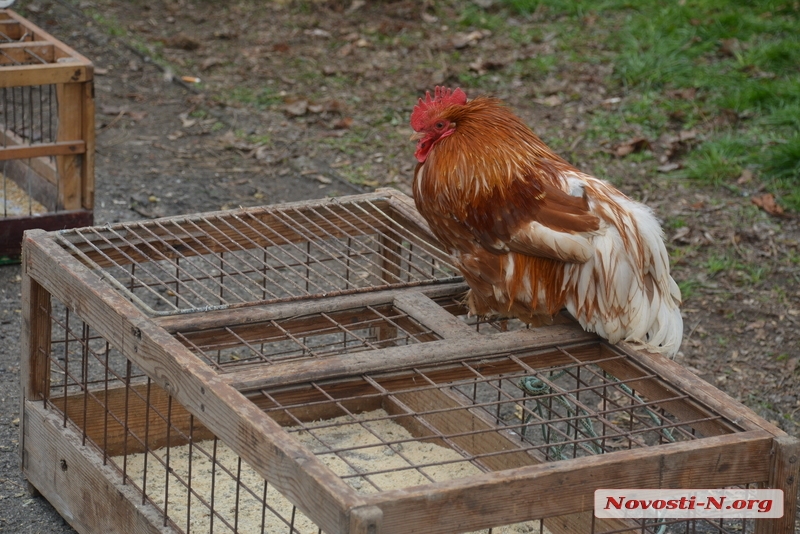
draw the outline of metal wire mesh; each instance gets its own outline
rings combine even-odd
[[[271,364],[300,359],[318,358],[436,340],[441,338],[404,312],[392,306],[367,306],[354,309],[238,325],[198,331],[177,332],[175,336],[188,348],[218,370],[234,370],[249,364]]]
[[[387,202],[375,198],[352,202],[331,201],[314,206],[266,207],[192,217],[167,219],[64,231],[58,235],[58,242],[150,315],[165,315],[232,308],[242,306],[358,292],[378,288],[410,286],[457,280],[456,271],[436,245],[409,229],[402,216],[394,212]]]
[[[58,106],[55,87],[53,84],[19,87],[5,87],[0,90],[0,148],[20,147],[55,142],[58,130]],[[29,216],[48,212],[46,205],[52,203],[45,200],[41,191],[36,185],[31,158],[20,160],[0,160],[0,194],[2,198],[0,209],[0,218]],[[52,166],[54,157],[40,158]],[[0,60],[9,55],[0,48]],[[27,64],[15,60],[14,65]],[[2,62],[0,62],[0,72],[2,72]]]
[[[693,400],[681,392],[654,398],[649,393],[666,384],[649,373],[622,380],[609,371],[631,365],[625,354],[605,345],[584,344],[537,351],[519,351],[409,369],[253,391],[247,396],[360,493],[375,493],[403,486],[424,484],[509,468],[696,439],[740,430],[735,424],[702,407],[692,416],[674,414],[674,406],[693,404]],[[50,310],[38,310],[51,316],[50,383],[44,405],[59,414],[101,458],[116,480],[135,489],[143,504],[156,507],[163,523],[183,532],[275,532],[319,534],[320,530],[189,413],[86,324],[56,301]],[[753,520],[646,521],[630,522],[630,528],[591,527],[593,533],[646,532],[656,534],[753,532]],[[384,307],[358,310],[358,316],[376,314],[351,329],[378,330],[371,321],[404,333],[386,339],[386,343],[413,342],[414,334],[398,326],[398,310]],[[302,320],[279,323],[290,343],[326,328],[306,326]],[[495,528],[488,532],[547,532],[548,518],[510,530]],[[272,366],[303,352],[296,347],[294,356],[277,355],[271,362],[259,350],[253,361]],[[240,364],[233,357],[213,358],[207,363],[222,370]],[[348,322],[347,313],[326,318],[338,327]],[[376,348],[381,343],[374,335],[370,345],[358,345],[357,350]],[[324,343],[321,352],[341,350]],[[274,325],[272,335],[283,331]]]
[[[58,106],[55,85],[42,85],[7,87],[0,88],[0,147],[5,148],[55,142],[58,129]],[[3,160],[0,164],[2,203],[0,217],[30,216],[48,211],[36,198],[31,177],[31,162],[28,158],[27,162]],[[56,61],[53,45],[31,41],[34,37],[28,29],[2,13],[0,17],[5,23],[0,26],[0,74],[5,66],[46,65]]]

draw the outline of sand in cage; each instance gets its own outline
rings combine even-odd
[[[191,445],[191,476],[189,472],[190,445],[170,447],[168,460],[171,474],[168,479],[164,476],[168,450],[164,448],[147,453],[146,489],[148,497],[163,510],[165,489],[168,482],[167,513],[175,524],[186,533],[209,533],[213,519],[213,532],[227,532],[281,534],[292,532],[316,534],[319,528],[297,510],[293,515],[293,506],[281,495],[267,486],[266,511],[262,505],[265,488],[263,479],[221,441],[209,440]],[[416,441],[406,429],[388,419],[386,411],[376,410],[351,417],[345,416],[307,424],[309,430],[300,430],[292,434],[356,490],[363,494],[476,475],[482,472],[452,449],[423,441]],[[145,481],[144,454],[132,454],[127,457],[127,474],[140,488]],[[492,534],[520,534],[541,532],[538,520],[491,529]],[[393,470],[397,471],[360,476],[347,476],[359,473]],[[190,481],[192,500],[189,505],[186,485]],[[123,466],[123,457],[115,457],[116,465]],[[380,441],[403,442],[386,446]],[[415,470],[411,465],[430,465]],[[212,469],[212,458],[216,458],[216,468]],[[213,501],[214,517],[209,510]],[[240,480],[237,492],[236,477]]]
[[[0,217],[6,217],[25,216],[43,214],[47,213],[47,209],[41,204],[32,198],[12,180],[7,178],[0,172]]]

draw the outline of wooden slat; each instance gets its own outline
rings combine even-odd
[[[784,515],[780,518],[774,519],[763,519],[756,522],[755,534],[794,534],[798,497],[798,488],[800,484],[800,439],[789,436],[780,436],[775,438],[771,455],[771,461],[770,477],[765,487],[783,490]]]
[[[594,340],[597,336],[585,332],[578,325],[554,325],[545,329],[509,332],[498,334],[483,335],[474,338],[450,339],[425,343],[381,349],[373,351],[341,355],[337,357],[287,362],[279,366],[263,367],[234,372],[224,375],[224,380],[237,389],[242,391],[367,373],[394,370],[429,364],[455,361],[472,356],[501,353],[507,351],[536,350],[561,345],[566,345]]]
[[[0,76],[0,88],[9,87],[56,84],[69,84],[88,81],[92,78],[92,67],[75,62],[66,62],[43,65],[32,65],[6,66],[2,67],[2,76]]]
[[[0,161],[4,161],[13,159],[32,158],[47,156],[84,154],[86,151],[86,146],[84,142],[79,140],[48,143],[40,143],[32,145],[0,148]]]
[[[321,299],[309,299],[271,304],[205,312],[167,316],[154,318],[153,321],[170,333],[188,332],[232,326],[322,313],[326,313],[363,306],[378,306],[392,302],[397,298],[409,293],[421,293],[435,297],[457,295],[468,289],[465,283],[443,283],[420,287],[380,290],[354,294],[331,296]]]
[[[51,303],[49,293],[28,274],[27,265],[27,258],[23,257],[22,262],[22,324],[20,342],[20,413],[24,413],[24,406],[26,401],[43,399],[49,388],[50,376],[48,359],[51,348],[51,323],[50,319]],[[20,454],[24,452],[25,445],[23,428],[20,424]]]
[[[22,421],[21,430],[24,434],[22,468],[26,478],[54,507],[68,523],[80,533],[141,534],[178,534],[174,528],[163,526],[163,519],[152,506],[141,506],[141,496],[129,485],[121,485],[121,476],[109,466],[104,466],[101,458],[89,449],[81,446],[80,437],[70,430],[61,427],[54,413],[46,411],[38,403],[23,401]]]
[[[55,50],[53,44],[49,43],[33,42],[17,42],[5,43],[0,43],[0,71],[6,65],[13,65],[15,62],[22,63],[32,62],[36,64],[43,64],[37,59],[40,58],[48,62],[53,62],[55,59]],[[31,51],[35,56],[30,53]]]
[[[85,151],[82,158],[81,169],[81,204],[84,209],[92,210],[94,206],[95,186],[95,108],[94,87],[93,80],[83,83],[82,110],[81,128],[82,126],[81,138],[85,144]]]
[[[146,401],[148,397],[146,384],[140,383],[131,386],[128,392],[124,386],[110,387],[107,394],[103,389],[95,389],[86,398],[81,394],[72,395],[66,398],[66,414],[78,427],[84,429],[88,438],[112,456],[145,452],[145,447],[154,450],[166,445],[179,446],[188,443],[188,437],[193,431],[193,440],[199,441],[213,438],[213,434],[195,418],[190,429],[191,415],[177,402],[171,403],[169,441],[166,422],[169,404],[168,394],[154,382],[150,385],[149,408]],[[64,410],[65,401],[63,397],[51,397],[50,401],[60,410]]]
[[[750,481],[766,481],[769,475],[772,436],[763,430],[690,441],[524,467],[444,482],[384,492],[366,497],[368,501],[383,510],[383,534],[440,534],[469,531],[496,525],[499,517],[507,524],[538,518],[586,512],[592,509],[594,490],[602,488],[695,488],[700,480],[704,487],[718,488]]]
[[[92,212],[82,210],[65,212],[49,213],[44,215],[17,217],[0,218],[0,256],[5,256],[11,258],[19,258],[24,231],[34,229],[41,229],[52,231],[89,225],[94,221]]]
[[[156,326],[131,304],[41,232],[28,232],[25,239],[31,276],[56,298],[90,324],[97,333],[142,369],[263,477],[325,531],[334,534],[346,531],[350,521],[345,510],[365,504],[365,500],[305,448],[301,446],[274,421],[241,394],[219,379],[217,375],[162,329]]]
[[[57,138],[59,142],[72,141],[80,141],[82,130],[83,105],[82,98],[82,86],[78,84],[62,84],[55,87],[58,101],[58,129]],[[59,178],[58,197],[58,205],[59,209],[73,210],[81,208],[81,178],[79,170],[79,158],[74,153],[56,156],[56,166]]]
[[[427,296],[420,292],[409,292],[397,296],[394,301],[394,305],[437,334],[444,338],[476,338],[482,336],[475,329],[442,308]]]

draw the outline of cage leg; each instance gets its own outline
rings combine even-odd
[[[376,506],[364,506],[350,509],[350,523],[349,534],[380,534],[383,515],[382,510]]]
[[[756,520],[755,534],[793,534],[796,516],[798,491],[798,479],[800,475],[800,439],[789,436],[780,436],[773,439],[772,458],[770,476],[768,483],[768,488],[784,490],[784,514],[782,518],[776,519],[766,519]]]
[[[56,92],[58,103],[58,128],[57,141],[72,141],[81,139],[83,118],[82,100],[83,92],[83,84],[76,83],[58,84]],[[81,209],[81,185],[78,155],[60,155],[55,157],[59,182],[57,208],[65,210],[76,210]]]
[[[81,125],[82,131],[81,136],[85,143],[85,152],[83,156],[80,175],[81,189],[81,204],[84,209],[93,211],[94,205],[95,142],[95,127],[94,116],[95,112],[94,91],[94,85],[92,81],[81,84],[83,93],[82,104],[82,118]]]
[[[22,265],[22,320],[20,371],[21,386],[20,405],[20,459],[23,470],[26,466],[25,429],[25,401],[30,400],[42,400],[47,398],[50,386],[49,358],[51,341],[51,301],[50,294],[36,281],[27,272],[28,260],[26,252],[23,248]],[[30,232],[44,232],[41,230],[34,230]]]

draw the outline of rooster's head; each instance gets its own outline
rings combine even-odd
[[[425,99],[420,98],[411,115],[411,125],[416,133],[410,139],[418,141],[415,156],[419,162],[424,162],[433,146],[439,141],[452,134],[456,124],[447,118],[446,111],[453,106],[460,106],[467,103],[467,95],[459,88],[452,90],[448,88],[436,86],[433,98],[430,92],[426,92]]]

